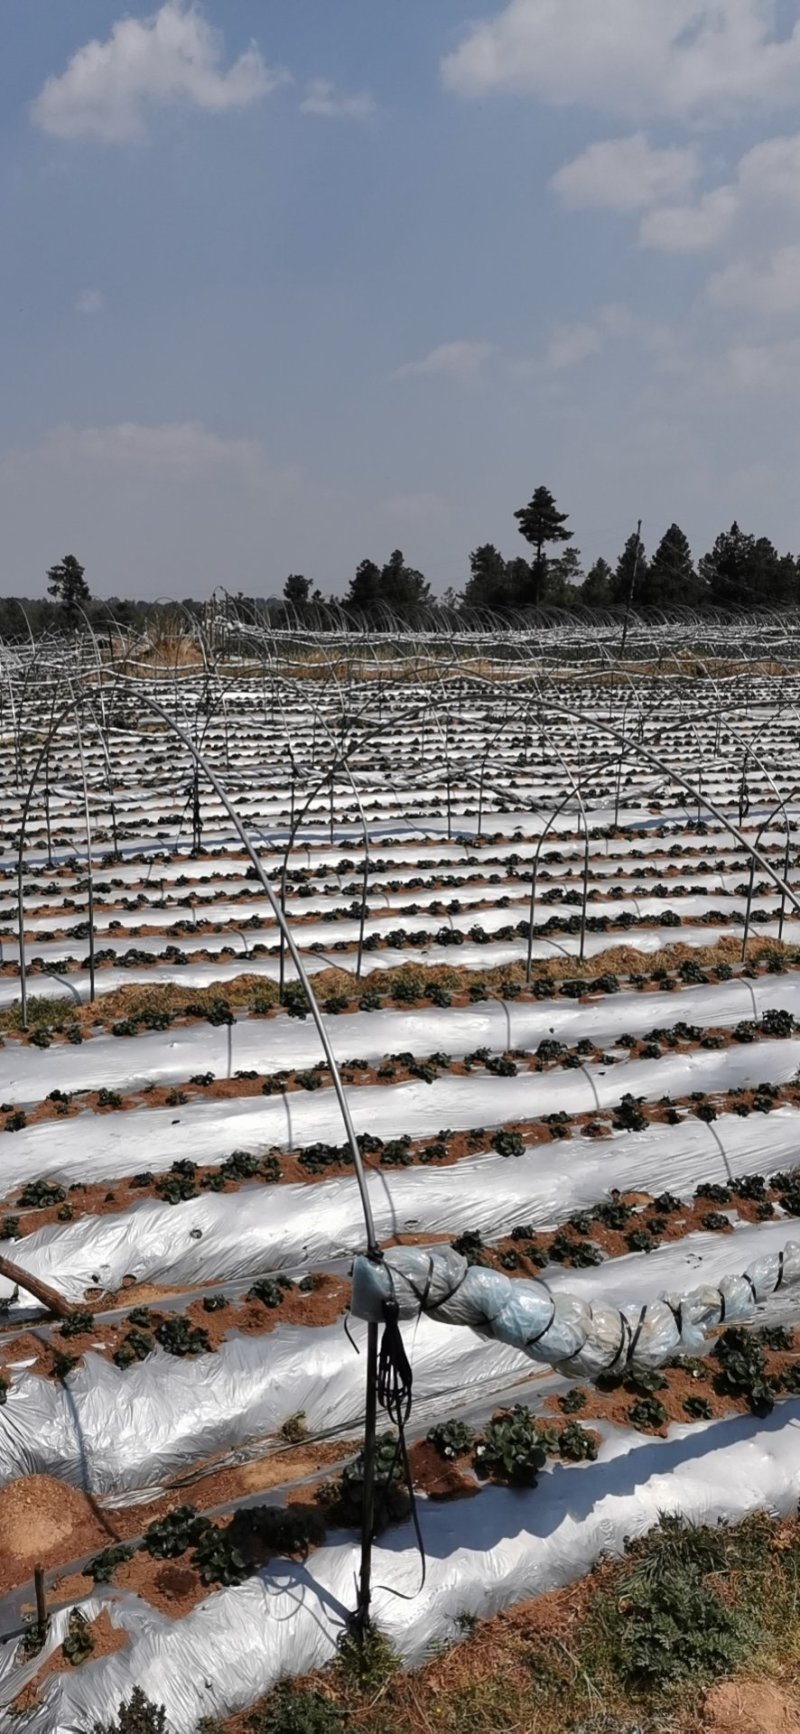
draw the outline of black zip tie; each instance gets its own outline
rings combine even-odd
[[[645,1320],[648,1309],[646,1304],[642,1306],[638,1323],[635,1331],[632,1336],[628,1350],[626,1363],[628,1366],[632,1362],[638,1342]]]
[[[354,1349],[357,1355],[360,1355],[361,1351],[349,1327],[349,1320],[351,1316],[349,1309],[344,1316],[343,1325],[344,1331],[351,1345]]]
[[[533,1346],[540,1342],[545,1335],[549,1332],[555,1320],[556,1314],[556,1302],[555,1298],[551,1296],[551,1312],[550,1317],[547,1323],[540,1332],[534,1336],[526,1338],[525,1344],[526,1348]]]
[[[620,1360],[623,1355],[627,1339],[630,1334],[631,1328],[625,1314],[619,1311],[621,1329],[620,1342],[614,1355],[605,1372],[611,1372]]]
[[[672,1315],[678,1332],[679,1340],[682,1339],[683,1329],[683,1302],[679,1301],[677,1305],[673,1305],[666,1297],[662,1297],[663,1303],[668,1309]]]

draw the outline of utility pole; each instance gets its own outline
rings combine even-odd
[[[636,550],[625,606],[625,611],[622,636],[619,653],[620,657],[624,654],[628,630],[630,613],[634,596],[635,584],[638,573],[642,548],[641,536],[642,520],[640,519],[637,524],[636,539]]]

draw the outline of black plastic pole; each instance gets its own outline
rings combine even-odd
[[[377,1323],[368,1323],[367,1343],[366,1390],[363,1458],[364,1464],[360,1575],[356,1622],[356,1627],[362,1637],[368,1627],[371,1596],[372,1549],[375,1517],[375,1473],[377,1418],[377,1383],[379,1327]]]

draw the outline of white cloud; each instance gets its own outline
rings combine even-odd
[[[745,259],[736,261],[712,276],[707,286],[707,297],[714,305],[743,311],[767,317],[796,314],[800,308],[800,245],[792,244],[778,249],[765,259]]]
[[[246,106],[265,95],[287,76],[268,68],[256,45],[252,45],[226,70],[222,69],[222,40],[195,6],[185,6],[182,0],[167,0],[158,12],[144,19],[126,18],[115,23],[106,41],[91,40],[73,55],[64,72],[48,79],[31,107],[33,121],[47,133],[65,139],[88,137],[111,143],[133,142],[146,136],[149,111],[180,104],[213,113]]]
[[[308,86],[306,95],[300,105],[301,112],[327,118],[365,120],[371,118],[377,110],[374,99],[366,92],[349,95],[338,93],[333,83],[324,79],[314,79]]]
[[[556,327],[544,351],[543,357],[535,363],[517,364],[512,369],[516,377],[529,378],[543,373],[559,374],[580,366],[585,361],[601,353],[611,344],[624,341],[629,350],[636,349],[650,356],[655,370],[662,374],[680,371],[682,367],[682,354],[674,329],[637,312],[622,303],[610,303],[600,307],[585,321]]]
[[[551,372],[565,371],[580,365],[603,348],[605,340],[605,333],[600,326],[586,322],[557,327],[547,347],[544,362],[546,369]]]
[[[751,106],[778,107],[795,101],[800,62],[800,23],[785,37],[778,36],[775,0],[590,0],[511,0],[496,13],[470,26],[461,44],[443,60],[442,75],[446,87],[464,96],[480,96],[496,89],[528,94],[554,105],[577,104],[639,118],[657,114],[713,121]]]
[[[198,422],[149,424],[119,422],[108,425],[54,427],[29,446],[0,451],[0,510],[21,592],[44,586],[44,571],[70,545],[86,566],[92,592],[102,595],[207,595],[220,582],[250,594],[278,593],[288,570],[326,571],[326,549],[316,527],[324,521],[330,535],[342,514],[339,503],[320,491],[295,464],[274,463],[266,447],[258,438],[225,436]]]
[[[723,186],[704,195],[695,205],[665,206],[646,213],[640,225],[640,239],[643,246],[666,252],[685,253],[699,252],[718,244],[731,227],[739,209],[739,197],[733,186]]]
[[[222,469],[238,472],[244,479],[256,479],[268,464],[267,455],[259,440],[220,436],[198,422],[152,424],[124,423],[78,428],[68,425],[49,430],[41,444],[31,453],[21,455],[23,461],[30,457],[38,462],[43,458],[59,465],[119,471],[133,475],[148,470],[191,478]]]
[[[85,315],[91,315],[104,311],[106,304],[105,298],[102,292],[96,289],[88,288],[79,291],[74,304],[75,310]]]
[[[768,138],[748,151],[739,163],[738,184],[741,199],[756,202],[766,201],[800,206],[800,134]]]
[[[717,245],[744,213],[774,206],[800,207],[800,133],[763,140],[741,158],[733,181],[713,189],[692,204],[668,204],[647,212],[642,219],[640,238],[643,245],[664,251],[695,252]]]
[[[622,212],[634,212],[667,199],[672,200],[685,193],[699,174],[699,163],[695,149],[674,147],[659,149],[651,147],[642,131],[628,137],[594,142],[578,157],[562,166],[552,178],[550,186],[569,208],[604,208]]]
[[[397,379],[415,376],[423,377],[440,375],[463,379],[474,377],[494,352],[494,346],[486,342],[473,342],[460,340],[441,344],[420,359],[406,363],[395,371],[393,378]]]
[[[733,345],[723,354],[720,371],[726,385],[732,384],[746,390],[761,392],[768,390],[787,390],[794,394],[800,379],[800,338],[779,342],[759,344],[741,342]]]

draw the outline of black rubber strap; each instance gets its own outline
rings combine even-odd
[[[621,1328],[620,1342],[614,1355],[606,1370],[607,1372],[611,1372],[616,1365],[620,1362],[623,1357],[626,1347],[626,1345],[631,1333],[631,1329],[625,1314],[619,1313]]]
[[[556,1315],[556,1300],[551,1296],[551,1312],[550,1317],[543,1329],[535,1335],[525,1339],[525,1348],[527,1349],[538,1344],[551,1328],[554,1322]]]
[[[635,1352],[643,1327],[648,1309],[646,1304],[642,1306],[638,1323],[632,1336],[627,1355],[627,1365],[633,1360]]]
[[[683,1330],[683,1302],[679,1301],[676,1306],[665,1297],[662,1297],[663,1304],[667,1306],[673,1317],[678,1333],[679,1339],[682,1338]]]

